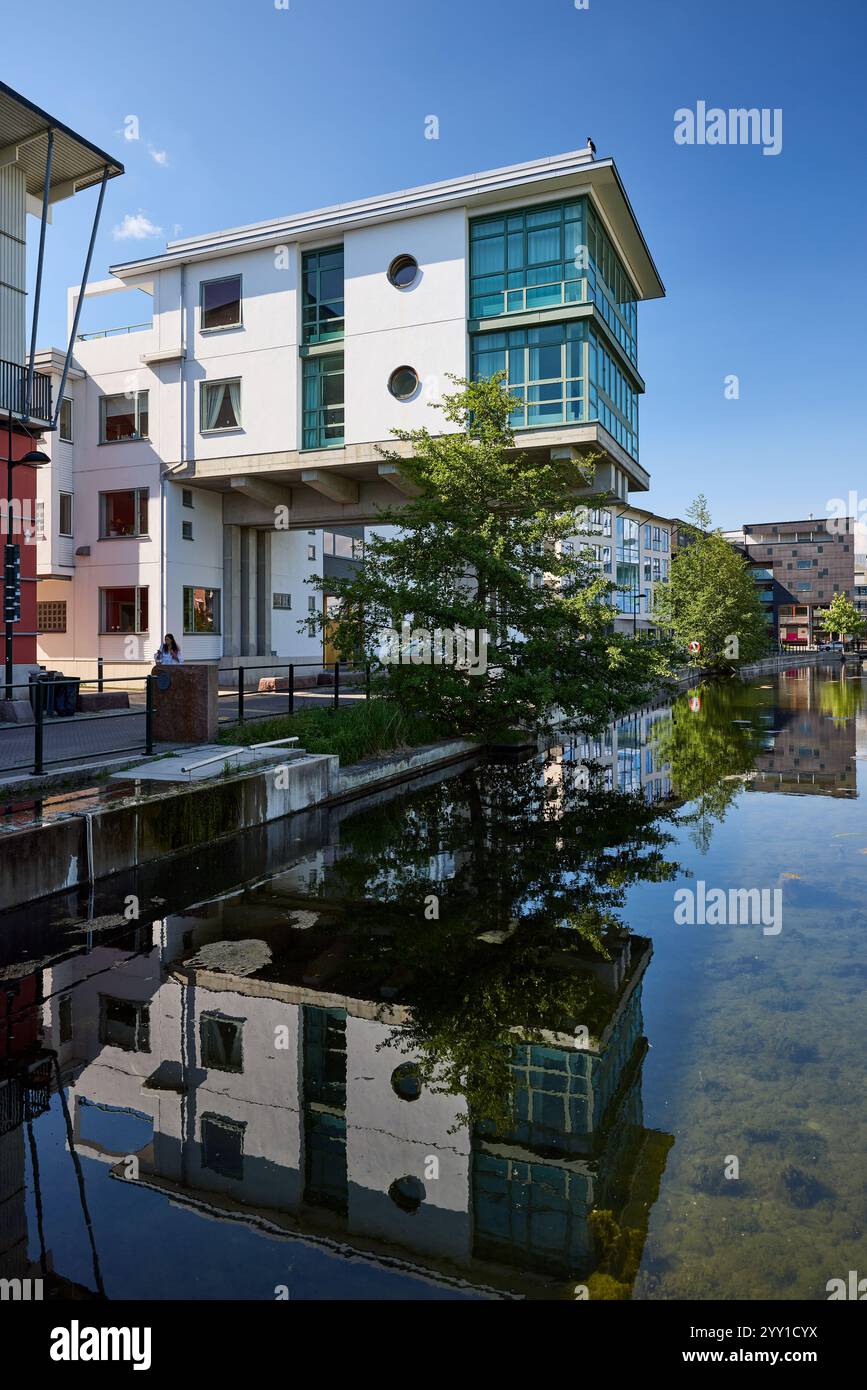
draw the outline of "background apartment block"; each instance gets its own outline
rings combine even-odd
[[[42,479],[46,531],[38,562],[42,660],[73,670],[75,661],[148,662],[165,629],[175,633],[188,660],[314,660],[322,656],[322,639],[298,632],[298,619],[330,598],[304,585],[307,576],[355,559],[383,506],[401,506],[411,489],[397,464],[382,459],[383,446],[407,453],[392,431],[440,424],[431,408],[450,387],[447,377],[504,371],[516,397],[516,445],[533,452],[600,455],[593,486],[626,507],[630,492],[646,491],[650,480],[638,461],[637,301],[665,293],[613,163],[582,151],[298,216],[170,243],[163,255],[113,268],[113,279],[90,286],[89,295],[142,290],[152,299],[152,320],[123,331],[84,335],[76,345],[76,372],[67,384],[66,427],[52,443],[52,476]],[[642,561],[631,519],[615,564],[636,568]],[[629,586],[640,596],[653,582],[653,552],[649,579]]]
[[[615,629],[628,634],[638,635],[655,632],[658,626],[653,616],[655,587],[669,580],[674,522],[638,507],[603,506],[589,510],[589,529],[569,543],[575,548],[586,547],[591,551],[594,563],[616,586],[609,599],[616,608]]]
[[[724,534],[748,559],[766,617],[771,638],[789,646],[804,647],[829,639],[817,616],[817,611],[827,608],[837,592],[852,600],[855,586],[855,533],[852,518],[843,518],[833,521],[810,518],[803,520],[754,523]]]

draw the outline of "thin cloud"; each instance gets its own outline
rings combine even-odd
[[[148,150],[151,157],[159,166],[164,167],[168,166],[169,161],[168,152],[164,150],[159,150],[149,144]]]
[[[129,239],[140,240],[157,237],[162,234],[162,228],[153,224],[144,213],[140,212],[136,214],[126,214],[121,223],[113,228],[113,237],[117,240],[125,240]]]

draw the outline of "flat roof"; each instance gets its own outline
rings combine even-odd
[[[27,194],[40,199],[44,192],[45,165],[49,130],[55,131],[50,186],[51,201],[58,201],[101,181],[107,166],[109,179],[124,173],[124,165],[4,83],[0,81],[0,165],[16,164],[25,174]]]
[[[165,253],[109,267],[112,275],[124,280],[181,264],[268,246],[283,240],[311,240],[364,226],[468,205],[481,214],[512,199],[539,199],[561,195],[563,184],[584,185],[592,191],[620,247],[642,299],[663,298],[665,290],[612,158],[596,161],[586,148],[566,153],[292,215],[168,242]]]

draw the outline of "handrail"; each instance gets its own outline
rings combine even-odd
[[[298,735],[240,747],[236,749],[231,749],[188,766],[182,766],[180,772],[190,774],[199,768],[232,756],[236,757],[241,753],[251,752],[262,748],[275,747],[285,744],[298,742]]]

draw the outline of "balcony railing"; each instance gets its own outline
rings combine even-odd
[[[27,367],[19,364],[0,359],[0,413],[10,413],[23,418],[24,414],[27,382]],[[52,385],[50,376],[34,371],[29,417],[36,420],[50,423],[52,416]]]

